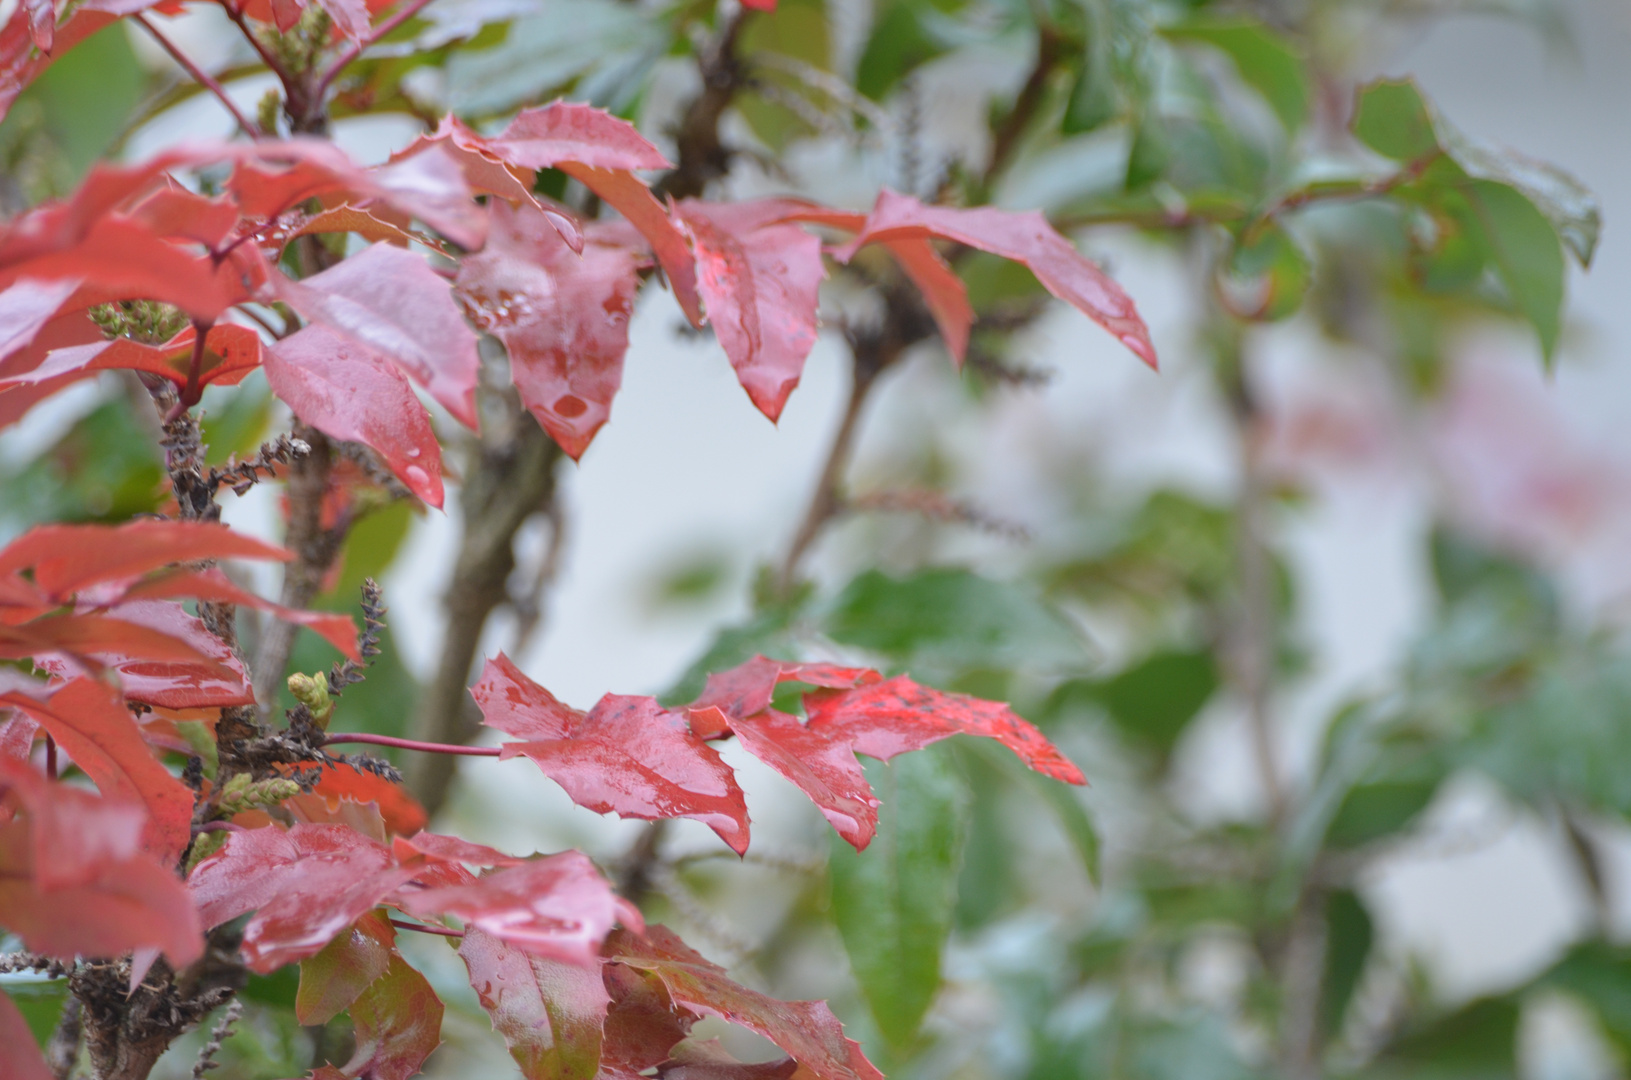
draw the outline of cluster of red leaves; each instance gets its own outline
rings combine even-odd
[[[1082,774],[1031,725],[1002,704],[920,686],[902,675],[886,680],[872,669],[774,661],[761,656],[711,677],[699,699],[671,711],[652,698],[606,694],[587,714],[561,703],[502,655],[488,662],[472,692],[488,725],[520,739],[500,746],[502,758],[526,756],[582,807],[642,819],[685,817],[703,821],[739,854],[749,846],[749,823],[743,794],[730,769],[708,743],[734,735],[746,749],[803,790],[845,840],[863,850],[876,831],[878,805],[855,754],[859,753],[883,760],[960,733],[995,738],[1040,773],[1074,784],[1085,783]],[[804,695],[805,721],[771,707],[777,684],[795,682],[818,688]]]
[[[331,436],[375,449],[408,488],[434,506],[443,499],[439,443],[409,380],[471,428],[479,364],[472,323],[506,344],[521,400],[570,455],[579,457],[607,418],[620,383],[634,297],[643,270],[658,266],[690,321],[710,324],[752,402],[771,420],[778,418],[816,340],[824,256],[847,262],[865,244],[883,245],[922,292],[953,356],[961,360],[974,316],[963,286],[932,240],[995,252],[1029,266],[1048,289],[1094,318],[1152,364],[1155,358],[1144,326],[1127,295],[1037,214],[935,207],[886,191],[870,214],[838,211],[787,198],[723,205],[690,199],[662,205],[636,173],[669,165],[629,124],[587,106],[559,102],[522,112],[498,135],[481,136],[453,118],[376,169],[358,168],[331,144],[305,139],[185,147],[129,168],[98,166],[71,199],[32,211],[0,230],[0,423],[10,422],[58,387],[108,368],[136,369],[173,381],[189,405],[205,385],[235,383],[258,366],[301,420]],[[86,310],[101,303],[138,298],[174,304],[194,325],[160,345],[103,337]],[[318,274],[294,281],[276,266],[277,256],[294,237],[320,232],[355,233],[378,243]],[[538,169],[565,171],[622,214],[623,221],[579,225],[566,210],[531,192]],[[221,321],[235,306],[285,303],[306,325],[269,344],[246,326]],[[219,198],[182,188],[170,172],[225,163],[232,169]],[[452,257],[457,269],[442,272],[406,246],[417,238]],[[805,225],[849,232],[848,243],[826,249]],[[416,220],[454,246],[413,231]]]

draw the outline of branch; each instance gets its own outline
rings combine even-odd
[[[245,15],[229,0],[219,0],[219,5],[248,41],[264,63],[277,77],[287,92],[293,89],[296,81],[294,76],[273,51],[268,48],[254,32]]]
[[[47,1066],[55,1080],[68,1080],[78,1059],[83,1031],[83,1013],[82,1004],[76,996],[70,995],[66,998],[58,1023],[45,1048],[44,1055]]]
[[[1016,98],[1013,106],[994,135],[991,153],[981,183],[982,192],[987,193],[1010,163],[1021,137],[1029,126],[1046,97],[1047,85],[1055,67],[1064,55],[1064,42],[1051,26],[1043,25],[1039,30],[1036,60],[1031,72]]]
[[[243,1007],[240,1000],[234,999],[228,1004],[223,1017],[212,1030],[210,1039],[201,1050],[192,1070],[192,1080],[202,1080],[206,1073],[220,1066],[213,1058],[219,1051],[224,1041],[233,1034],[233,1027],[242,1015]]]
[[[739,8],[722,29],[716,40],[698,51],[698,62],[704,89],[689,105],[676,135],[678,158],[677,166],[651,187],[655,194],[679,199],[702,196],[709,182],[725,175],[729,169],[731,153],[722,143],[719,132],[719,121],[744,83],[744,76],[734,52],[742,30],[752,13],[748,8]]]
[[[324,745],[350,743],[376,745],[443,755],[498,757],[502,753],[499,748],[447,744],[421,741],[368,733],[334,733],[325,735]]]
[[[318,103],[323,101],[330,87],[347,66],[356,60],[364,48],[380,41],[417,14],[428,4],[431,0],[409,0],[374,28],[367,41],[357,40],[349,43],[315,84],[311,100]]]
[[[484,628],[491,613],[508,599],[507,581],[515,568],[514,538],[524,523],[536,513],[545,512],[555,496],[555,469],[562,453],[511,393],[505,418],[486,419],[460,492],[463,529],[444,603],[447,616],[437,669],[408,728],[414,740],[441,744],[466,742],[479,730],[467,689]],[[436,755],[409,761],[409,788],[431,814],[444,802],[453,776],[453,758]]]
[[[454,930],[447,928],[391,918],[387,920],[394,928],[441,936],[456,939],[462,939],[465,933]]]
[[[137,13],[131,17],[202,87],[216,97],[231,115],[243,132],[251,138],[259,139],[264,135],[259,126],[242,113],[219,82],[193,62],[150,21],[145,13]]]

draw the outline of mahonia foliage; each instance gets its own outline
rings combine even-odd
[[[956,365],[970,355],[977,311],[961,273],[971,252],[1015,264],[1153,368],[1157,351],[1131,298],[1043,214],[982,206],[991,178],[950,177],[934,197],[882,189],[867,213],[785,196],[722,202],[653,188],[650,175],[676,167],[630,123],[603,109],[561,99],[478,127],[450,114],[383,164],[363,167],[322,137],[329,109],[366,109],[374,85],[327,97],[350,63],[423,10],[426,0],[220,0],[281,86],[290,136],[277,134],[276,97],[238,141],[192,142],[132,164],[96,164],[72,192],[0,224],[0,426],[66,387],[109,370],[133,371],[158,404],[176,502],[159,520],[35,527],[0,552],[0,660],[0,812],[0,923],[44,964],[73,967],[98,1071],[140,1078],[171,1039],[229,997],[244,977],[299,966],[298,1020],[312,1026],[349,1014],[357,1048],[348,1063],[316,1068],[317,1079],[413,1076],[440,1042],[442,1002],[396,946],[402,929],[454,938],[476,994],[526,1078],[868,1080],[881,1076],[822,1002],[782,1002],[740,985],[622,897],[589,858],[573,850],[523,858],[431,831],[389,764],[332,747],[373,738],[346,730],[336,699],[378,651],[379,598],[371,592],[362,634],[350,617],[273,603],[234,583],[217,562],[306,558],[217,524],[216,488],[244,488],[307,452],[292,434],[251,461],[205,472],[191,412],[207,388],[235,386],[257,369],[304,429],[355,451],[320,509],[329,526],[384,489],[438,508],[444,503],[443,447],[420,393],[475,432],[484,338],[502,346],[518,401],[565,454],[578,460],[612,416],[639,290],[665,285],[693,328],[709,327],[754,408],[777,420],[817,339],[822,283],[834,266],[896,275]],[[1549,357],[1558,342],[1564,247],[1585,263],[1595,241],[1596,211],[1538,166],[1520,176],[1467,144],[1403,81],[1363,89],[1352,134],[1388,170],[1245,199],[1222,177],[1186,177],[1168,152],[1186,133],[1151,105],[1146,77],[1096,4],[1047,26],[1042,43],[1063,61],[1053,119],[1066,135],[1086,134],[1122,112],[1134,127],[1123,201],[1077,215],[1158,227],[1219,226],[1228,254],[1216,264],[1218,302],[1243,323],[1284,318],[1301,305],[1311,265],[1287,223],[1314,201],[1385,199],[1410,218],[1413,271],[1448,288],[1475,284],[1533,324]],[[997,741],[1043,778],[1082,785],[1084,774],[1010,707],[865,667],[756,657],[712,670],[689,703],[609,692],[586,711],[562,703],[502,654],[489,658],[471,692],[485,725],[508,737],[495,748],[416,747],[525,758],[583,808],[627,818],[699,820],[739,855],[750,845],[743,789],[715,746],[730,738],[801,790],[855,851],[880,833],[879,802],[858,757],[885,761],[960,733]],[[0,32],[0,116],[63,53],[118,19],[183,11],[185,0],[23,0]],[[348,658],[328,674],[290,680],[298,705],[275,727],[256,718],[254,680],[230,627],[239,606],[314,630]],[[1292,137],[1310,110],[1311,89],[1286,42],[1259,25],[1193,17],[1164,28],[1169,44],[1221,49]],[[957,37],[931,5],[885,5],[856,77],[858,99],[881,99]],[[747,1066],[688,1035],[711,1015],[775,1042],[786,1060]],[[0,993],[0,1042],[14,1076],[50,1076],[10,999]],[[96,980],[110,971],[127,994],[167,994],[170,1020],[138,1031]],[[568,177],[611,213],[590,216],[550,197]],[[927,1000],[898,1026],[914,1032]]]

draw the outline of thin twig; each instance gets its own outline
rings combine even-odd
[[[369,733],[327,733],[324,744],[354,743],[377,745],[437,754],[494,757],[502,755],[499,748],[427,742]]]
[[[285,88],[286,92],[294,87],[296,81],[294,76],[273,51],[264,44],[255,33],[243,12],[230,0],[219,0],[219,5],[239,29],[266,66],[276,75]]]
[[[463,932],[443,927],[390,918],[386,920],[394,927],[405,930],[457,939],[461,939],[465,936]]]
[[[131,18],[140,26],[200,85],[218,99],[237,123],[242,131],[251,138],[261,138],[264,134],[257,124],[240,111],[221,84],[191,60],[152,23],[144,13],[137,13]]]
[[[234,999],[227,1006],[223,1017],[212,1030],[210,1039],[201,1050],[192,1070],[192,1080],[202,1080],[206,1073],[220,1066],[213,1060],[227,1038],[231,1037],[234,1026],[242,1015],[243,1007],[240,1000]]]
[[[322,102],[332,84],[347,66],[356,60],[364,48],[382,40],[400,26],[417,15],[431,0],[410,0],[375,27],[366,41],[358,40],[350,42],[315,84],[311,100],[318,105]]]

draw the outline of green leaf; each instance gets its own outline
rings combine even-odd
[[[857,853],[842,841],[834,843],[830,865],[833,913],[856,976],[881,1034],[897,1051],[909,1048],[940,985],[941,954],[951,929],[956,901],[956,881],[967,831],[967,786],[940,751],[930,751],[898,757],[890,763],[869,762],[868,775],[882,802],[877,835],[866,851]]]
[[[1164,756],[1169,754],[1187,726],[1212,697],[1220,682],[1215,662],[1209,651],[1159,651],[1101,684],[1098,695],[1117,726],[1132,737],[1154,747]]]
[[[855,79],[855,89],[868,98],[881,101],[908,75],[918,67],[948,52],[954,44],[941,26],[943,19],[930,3],[919,0],[897,0],[887,5],[879,5],[870,34],[858,64]]]
[[[299,963],[300,985],[295,1001],[295,1015],[303,1025],[323,1024],[348,1008],[376,980],[385,974],[395,953],[395,930],[383,914],[376,910],[364,916],[345,932],[336,937],[317,954]]]
[[[1471,176],[1504,184],[1520,191],[1548,220],[1560,239],[1583,267],[1589,267],[1600,235],[1601,211],[1596,196],[1577,179],[1553,165],[1517,154],[1481,145],[1440,120],[1438,124],[1440,138],[1450,156]]]
[[[1447,1015],[1408,1031],[1380,1054],[1378,1064],[1409,1074],[1439,1077],[1504,1078],[1517,1076],[1515,1046],[1520,1009],[1517,1001],[1508,997],[1478,999]]]
[[[1238,314],[1266,322],[1287,318],[1299,309],[1310,284],[1312,272],[1307,256],[1278,222],[1269,220],[1258,223],[1236,246],[1229,261],[1227,287],[1231,295],[1238,292],[1242,296],[1238,301],[1231,298],[1231,306]]]
[[[1429,805],[1438,788],[1440,776],[1435,775],[1414,779],[1389,779],[1354,785],[1344,796],[1326,831],[1325,844],[1334,848],[1353,848],[1392,835],[1404,829]]]
[[[1535,327],[1548,365],[1554,355],[1560,333],[1565,269],[1561,243],[1549,220],[1517,189],[1494,181],[1474,180],[1461,189],[1481,225],[1486,254],[1518,312]]]
[[[1598,942],[1587,942],[1576,946],[1539,981],[1541,985],[1562,989],[1584,1000],[1597,1015],[1605,1032],[1622,1054],[1631,1054],[1631,950]]]
[[[1026,585],[995,582],[964,570],[943,568],[921,571],[903,579],[870,570],[851,581],[827,613],[824,630],[834,640],[929,666],[959,669],[1058,668],[1083,664],[1087,658],[1084,645],[1074,626]]]
[[[1412,79],[1393,80],[1383,79],[1359,88],[1352,129],[1362,143],[1383,156],[1406,162],[1421,161],[1440,151],[1440,142],[1431,112]]]
[[[1374,935],[1372,920],[1360,897],[1352,891],[1341,890],[1331,894],[1326,903],[1327,942],[1321,1003],[1323,1033],[1328,1040],[1339,1037],[1347,1011],[1373,945]]]
[[[1285,36],[1256,20],[1236,17],[1198,16],[1161,31],[1170,40],[1203,43],[1224,52],[1234,64],[1241,78],[1264,98],[1289,133],[1298,130],[1307,116],[1310,98],[1309,78],[1301,52]]]
[[[1118,108],[1113,68],[1112,46],[1108,14],[1103,0],[1088,0],[1084,5],[1086,18],[1085,45],[1081,68],[1073,85],[1061,124],[1062,134],[1075,135],[1093,131],[1114,117]]]
[[[148,78],[130,43],[130,29],[121,23],[108,26],[63,53],[23,95],[40,103],[47,132],[64,157],[75,181],[109,149],[125,127],[129,116],[142,99]]]
[[[62,979],[7,978],[4,982],[3,993],[11,999],[38,1043],[43,1048],[56,1028],[67,994],[67,981]]]

